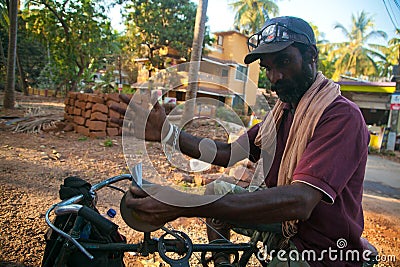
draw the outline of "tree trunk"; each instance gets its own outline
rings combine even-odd
[[[181,126],[182,126],[189,122],[193,118],[195,110],[195,99],[197,95],[198,85],[198,76],[200,69],[200,64],[202,52],[205,30],[206,15],[208,3],[208,0],[199,0],[196,16],[194,32],[194,36],[192,46],[191,58],[189,68],[188,86],[186,96],[185,108],[181,122]]]
[[[0,57],[1,63],[4,65],[2,66],[6,66],[7,62],[7,59],[5,57],[3,45],[2,38],[0,38]]]
[[[0,38],[0,61],[2,65],[3,67],[4,65],[4,73],[6,73],[6,69],[7,59],[5,58],[4,49],[3,45],[2,38]],[[0,90],[4,90],[1,88],[5,85],[1,86],[0,85]],[[1,72],[0,74],[1,76],[3,72]],[[2,76],[0,79],[0,81],[2,77],[3,78]]]
[[[20,79],[20,86],[21,86],[25,96],[27,96],[29,95],[27,87],[25,74],[23,70],[23,68],[20,62],[20,59],[17,51],[16,56],[16,61],[19,73]]]
[[[16,58],[17,36],[17,27],[18,23],[17,19],[18,13],[18,5],[17,0],[11,0],[9,6],[9,17],[10,21],[9,30],[9,40],[8,53],[7,72],[5,92],[3,103],[4,108],[14,108],[15,102],[15,72]]]
[[[53,97],[57,97],[58,92],[61,91],[62,94],[62,88],[65,84],[67,82],[63,81],[59,83],[56,87],[53,94]],[[66,96],[68,92],[65,92],[65,94]]]
[[[70,84],[69,90],[70,92],[74,92],[77,91],[77,82],[76,80],[72,80]]]

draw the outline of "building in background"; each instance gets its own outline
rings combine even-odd
[[[379,149],[384,138],[385,129],[390,124],[391,114],[393,106],[391,103],[392,96],[395,92],[396,88],[396,82],[376,82],[360,81],[344,79],[338,82],[341,86],[342,95],[349,99],[359,106],[365,121],[371,133],[371,141],[370,146]],[[399,125],[397,125],[397,132],[399,132]]]
[[[203,55],[198,80],[199,83],[197,97],[203,97],[214,98],[231,107],[237,107],[249,105],[254,105],[256,101],[259,70],[259,64],[254,64],[248,65],[244,64],[244,59],[248,52],[247,43],[247,37],[237,31],[228,31],[226,32],[218,32],[214,34],[215,41],[211,46],[207,46]],[[138,82],[132,87],[144,90],[149,87],[153,90],[164,90],[164,97],[176,99],[177,103],[185,101],[188,81],[189,64],[178,64],[183,62],[177,62],[175,60],[173,65],[177,64],[173,78],[169,77],[175,81],[171,82],[158,82],[156,77],[155,83],[151,84],[147,83],[148,75],[148,71],[145,67],[145,60],[140,58],[141,67],[139,67]],[[165,54],[172,56],[170,52]],[[157,72],[153,74],[156,76]]]

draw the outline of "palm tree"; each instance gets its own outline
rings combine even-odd
[[[269,18],[269,14],[275,16],[278,14],[279,10],[278,6],[275,4],[274,0],[234,0],[230,5],[236,13],[234,21],[236,28],[242,33],[246,35],[251,35],[259,31],[265,22]],[[243,114],[248,114],[248,104],[244,100],[243,110]],[[245,92],[246,83],[244,84],[243,92]],[[247,96],[243,95],[243,99],[245,100]],[[264,74],[260,72],[261,76]]]
[[[6,85],[4,98],[3,103],[4,108],[14,108],[15,102],[15,73],[16,59],[17,37],[17,33],[18,1],[16,0],[10,0],[8,10],[10,23],[9,26],[9,42],[8,49],[7,70]]]
[[[318,63],[318,68],[326,77],[331,78],[335,70],[334,63],[334,62],[327,60],[329,53],[332,49],[331,50],[331,45],[327,39],[325,39],[325,33],[319,31],[318,27],[317,26],[310,23],[311,26],[314,32],[317,46],[319,52]]]
[[[388,61],[392,64],[394,65],[399,63],[400,57],[400,28],[396,29],[396,35],[398,35],[398,37],[395,37],[390,40],[389,39],[388,45],[389,43],[388,49],[389,47]]]
[[[350,75],[356,77],[364,75],[365,76],[375,76],[379,75],[379,69],[377,63],[378,60],[386,60],[386,57],[377,49],[372,49],[375,47],[380,46],[375,44],[368,44],[368,41],[372,38],[380,37],[386,39],[387,35],[385,32],[372,30],[374,26],[373,18],[368,16],[368,13],[361,11],[356,18],[353,13],[352,22],[351,29],[347,30],[342,24],[338,23],[333,27],[336,29],[341,29],[348,41],[341,43],[336,43],[332,44],[333,48],[328,57],[328,60],[335,61],[335,72],[332,78],[336,80],[343,74]]]
[[[235,12],[236,12],[234,21],[235,25],[241,32],[245,34],[250,35],[257,32],[263,25],[270,14],[274,16],[278,15],[279,9],[275,1],[271,0],[234,0],[234,2],[230,4]]]
[[[205,32],[205,28],[206,16],[208,4],[208,0],[199,0],[199,3],[197,9],[192,47],[190,63],[189,70],[188,88],[186,94],[186,98],[185,109],[183,117],[181,122],[182,126],[193,118],[195,105],[195,102],[189,100],[196,98],[198,87],[198,74],[200,70],[200,63],[202,52],[204,38]]]
[[[377,63],[380,68],[380,76],[389,78],[392,73],[393,67],[395,65],[399,64],[400,60],[400,38],[396,37],[390,39],[387,46],[378,46],[374,48],[380,51],[386,56],[386,60],[382,60],[377,62]],[[396,35],[400,36],[400,29],[396,29]]]

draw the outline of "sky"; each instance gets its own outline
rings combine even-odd
[[[388,39],[395,37],[395,28],[386,10],[384,2],[386,3],[391,14],[395,25],[400,29],[400,0],[277,0],[280,16],[294,16],[299,17],[317,26],[320,32],[325,33],[325,39],[331,42],[337,42],[344,41],[345,37],[339,29],[334,30],[334,25],[339,22],[348,30],[351,25],[351,18],[352,14],[357,15],[363,10],[369,14],[375,20],[375,30],[380,30],[385,31],[388,35]],[[208,19],[207,24],[212,32],[229,30],[233,28],[234,13],[228,4],[234,0],[209,0],[207,13]],[[387,41],[377,39],[376,43],[386,44]]]
[[[325,34],[325,39],[331,42],[337,42],[346,41],[345,37],[339,29],[334,30],[334,25],[339,22],[348,30],[351,25],[351,18],[353,14],[357,16],[362,11],[366,12],[375,20],[375,26],[374,30],[381,30],[386,32],[389,40],[395,36],[395,25],[400,29],[400,0],[276,0],[279,8],[279,16],[294,16],[299,17],[317,26],[320,32]],[[207,14],[208,20],[207,24],[210,28],[211,33],[221,31],[233,30],[234,12],[228,3],[234,2],[236,0],[209,0],[208,5]],[[117,8],[111,12],[112,26],[120,31],[123,27],[119,25],[121,21]],[[379,44],[387,45],[387,40],[379,38],[370,41]],[[389,16],[384,4],[385,2],[392,15],[392,20]],[[193,2],[198,3],[198,0],[192,0]]]

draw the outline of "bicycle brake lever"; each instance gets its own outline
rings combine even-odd
[[[142,173],[142,163],[138,163],[133,167],[131,171],[133,176],[132,183],[134,183],[135,182],[137,186],[141,188],[143,184]]]
[[[55,208],[58,207],[56,206],[58,205],[54,205],[46,212],[45,219],[46,223],[50,226],[49,227],[62,236],[71,242],[85,255],[91,260],[95,259],[94,258],[94,256],[89,253],[77,240],[63,231],[59,229],[50,221],[49,216],[50,212]],[[73,204],[69,206],[74,206],[74,208],[78,208],[83,206],[77,204]],[[65,208],[64,204],[63,206],[58,206],[59,207]]]

